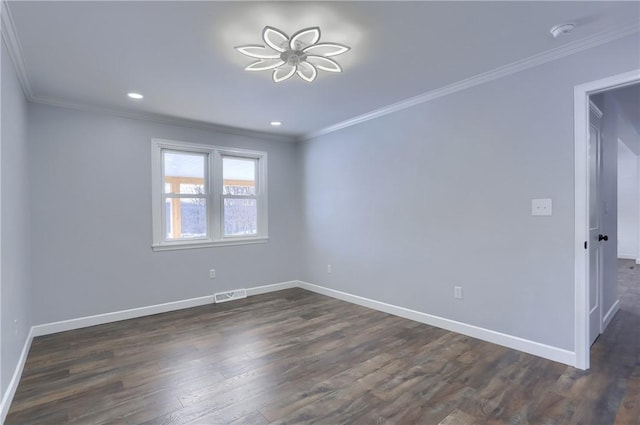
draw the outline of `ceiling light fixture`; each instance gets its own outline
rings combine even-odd
[[[279,121],[271,121],[270,124],[272,126],[280,126],[283,124]]]
[[[346,52],[351,48],[337,43],[319,43],[321,33],[319,27],[306,28],[297,32],[290,38],[282,31],[274,27],[266,26],[262,32],[262,37],[267,46],[261,45],[246,45],[235,47],[236,50],[245,55],[258,60],[244,68],[248,71],[254,71],[273,70],[272,78],[275,83],[284,81],[296,74],[302,79],[308,82],[312,82],[317,78],[318,70],[333,72],[342,72],[341,66],[334,60],[329,58]]]
[[[144,96],[142,94],[134,92],[130,92],[126,94],[129,98],[138,100],[143,99]]]

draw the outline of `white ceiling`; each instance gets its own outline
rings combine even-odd
[[[494,69],[547,52],[629,33],[639,26],[640,2],[520,2],[396,2],[179,2],[93,2],[12,2],[8,2],[14,44],[19,46],[30,100],[169,117],[296,137],[308,135],[360,115]],[[347,44],[353,49],[337,58],[345,71],[341,74],[323,73],[311,84],[296,78],[277,84],[271,81],[269,72],[257,73],[242,71],[251,60],[232,49],[236,45],[261,43],[261,28],[270,24],[290,34],[304,27],[321,26],[322,40]],[[555,40],[548,32],[553,25],[566,22],[578,23],[574,33]],[[130,101],[124,94],[133,90],[145,94],[143,101]],[[272,120],[283,121],[282,128],[269,127]]]

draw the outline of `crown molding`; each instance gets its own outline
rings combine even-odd
[[[640,24],[633,23],[616,29],[617,30],[602,32],[558,47],[476,75],[442,87],[392,104],[349,119],[302,136],[301,140],[305,141],[371,120],[442,97],[534,67],[625,37],[640,31]]]
[[[1,37],[7,48],[11,60],[15,69],[22,88],[25,95],[28,99],[32,97],[33,93],[29,80],[20,42],[15,29],[9,6],[6,0],[0,0]]]
[[[293,142],[299,141],[299,137],[292,135],[281,135],[200,121],[168,116],[160,114],[137,112],[123,109],[121,110],[99,107],[92,105],[72,102],[54,98],[34,95],[29,79],[21,44],[17,35],[7,0],[0,0],[1,37],[6,46],[26,99],[30,102],[34,103],[114,116],[122,118],[134,119],[184,127],[224,133],[239,136],[257,138],[276,141]]]
[[[30,102],[109,115],[124,118],[135,119],[219,132],[248,137],[254,137],[276,141],[295,142],[308,140],[371,120],[479,85],[555,60],[640,32],[640,24],[634,23],[623,26],[611,31],[605,31],[523,59],[407,99],[389,105],[343,121],[316,131],[301,135],[282,135],[169,116],[158,114],[111,109],[40,96],[35,96],[30,83],[20,42],[15,29],[7,0],[0,0],[1,37],[7,48],[26,98]]]
[[[158,114],[119,109],[106,108],[82,103],[76,103],[47,97],[35,96],[31,96],[28,100],[33,103],[106,115],[122,118],[138,120],[210,131],[214,131],[237,136],[249,137],[281,142],[298,142],[300,139],[292,135],[283,135],[211,123],[207,122],[169,116]]]

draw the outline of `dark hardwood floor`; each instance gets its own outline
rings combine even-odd
[[[630,261],[620,261],[621,309],[592,349],[592,369],[586,372],[519,352],[298,289],[257,296],[241,301],[200,307],[40,337],[34,341],[5,425],[52,424],[347,424],[379,425],[400,424],[450,425],[499,424],[639,425],[640,421],[640,268]]]

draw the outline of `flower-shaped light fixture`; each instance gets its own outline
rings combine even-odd
[[[272,78],[274,82],[280,82],[288,79],[295,74],[307,82],[313,82],[316,78],[319,70],[331,72],[342,72],[340,65],[330,57],[336,56],[348,51],[349,47],[335,43],[319,43],[321,33],[319,27],[306,28],[297,32],[290,38],[282,31],[273,27],[267,26],[263,29],[262,38],[268,47],[261,45],[249,45],[239,46],[234,49],[245,55],[258,60],[248,65],[244,70],[253,71],[273,70]]]

